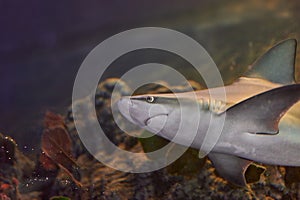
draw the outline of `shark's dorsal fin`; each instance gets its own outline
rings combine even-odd
[[[281,42],[273,47],[262,56],[251,66],[249,70],[245,75],[247,77],[256,78],[260,78],[268,80],[275,83],[286,84],[290,84],[295,82],[294,71],[295,73],[295,62],[297,42],[295,39],[288,39]]]
[[[245,174],[247,170],[251,165],[255,166],[258,170],[255,171],[257,172],[256,176],[252,175],[252,179],[251,182],[255,182],[259,180],[260,176],[264,171],[264,167],[257,165],[253,164],[252,161],[238,157],[237,156],[220,153],[217,153],[213,152],[215,153],[210,153],[208,156],[212,162],[218,173],[218,174],[232,183],[238,186],[242,186],[243,187],[247,186],[247,182]]]
[[[273,89],[266,92],[261,93],[255,96],[249,98],[229,108],[226,112],[226,118],[231,122],[239,124],[237,129],[236,127],[236,131],[241,132],[245,132],[257,134],[277,134],[279,130],[278,129],[278,125],[280,120],[284,115],[290,107],[291,107],[300,100],[300,84],[295,84],[291,85],[288,85]]]

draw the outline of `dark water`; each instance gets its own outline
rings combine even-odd
[[[68,2],[52,1],[38,1],[31,0],[24,2],[18,2],[4,1],[0,2],[0,23],[1,27],[0,38],[0,132],[13,136],[21,146],[25,145],[33,147],[38,143],[41,130],[41,123],[45,110],[51,110],[64,114],[71,102],[72,86],[77,71],[81,63],[90,50],[106,38],[121,31],[132,28],[144,26],[155,26],[172,28],[181,31],[199,41],[208,51],[219,67],[225,81],[229,82],[244,72],[247,66],[252,62],[269,47],[281,40],[291,37],[299,39],[300,28],[299,24],[300,16],[299,12],[300,4],[295,0],[287,2],[283,0],[265,1],[223,1],[219,0],[209,1],[139,1],[135,0],[130,2],[118,1],[92,1],[86,2],[77,0]],[[167,56],[160,59],[159,53],[155,52],[147,56],[130,55],[116,62],[103,78],[119,76],[137,64],[155,59],[180,68],[186,67],[184,62],[171,56]],[[297,66],[299,66],[300,55],[297,55]],[[195,78],[191,74],[189,78]],[[298,68],[298,78],[300,73]]]

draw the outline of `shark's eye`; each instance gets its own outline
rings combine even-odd
[[[146,101],[150,103],[153,103],[155,99],[153,96],[148,96],[147,98],[146,96]]]

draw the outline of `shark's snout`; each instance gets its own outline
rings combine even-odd
[[[122,115],[131,122],[134,123],[136,122],[131,118],[130,109],[132,106],[133,105],[129,97],[123,97],[117,102],[118,108],[119,110]]]
[[[118,102],[118,107],[120,112],[126,119],[142,128],[148,129],[152,132],[156,133],[161,130],[164,126],[166,122],[168,117],[169,111],[167,108],[162,105],[158,103],[150,103],[143,99],[138,97],[132,97],[134,98],[126,97],[122,97]]]

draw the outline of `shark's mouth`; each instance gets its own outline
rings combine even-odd
[[[157,114],[155,115],[154,115],[148,118],[144,121],[145,126],[149,126],[150,124],[153,120],[157,120],[162,121],[160,122],[166,121],[166,120],[168,116],[168,114]],[[157,118],[162,117],[162,119],[160,120]]]

